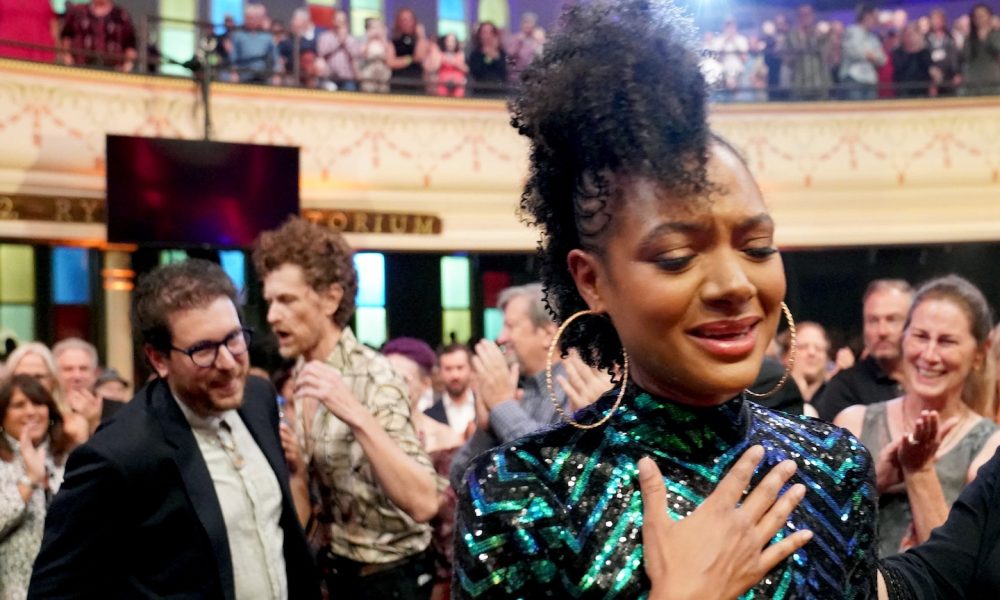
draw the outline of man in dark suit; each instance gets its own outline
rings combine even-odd
[[[472,380],[472,356],[467,346],[457,343],[446,346],[438,354],[439,370],[445,389],[441,396],[437,397],[434,404],[425,410],[425,414],[438,421],[449,426],[457,433],[464,436],[470,424],[475,421],[475,396],[471,388]]]
[[[29,592],[31,598],[153,598],[170,597],[235,599],[250,598],[319,598],[318,581],[293,500],[291,483],[299,497],[304,489],[290,476],[281,445],[275,392],[265,380],[247,377],[249,331],[240,323],[234,286],[217,264],[193,260],[157,269],[141,279],[133,297],[133,323],[147,358],[160,377],[137,392],[136,397],[69,458],[63,486],[49,508],[41,550],[36,561]]]

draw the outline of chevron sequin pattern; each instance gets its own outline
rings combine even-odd
[[[754,486],[771,467],[788,458],[800,466],[789,484],[804,483],[808,493],[775,539],[806,527],[815,533],[813,540],[777,567],[742,598],[748,599],[835,598],[866,598],[874,594],[876,570],[875,495],[872,460],[859,441],[844,430],[818,420],[784,415],[739,398],[718,407],[692,409],[634,390],[606,426],[584,431],[562,425],[521,439],[480,457],[468,472],[460,496],[455,533],[454,598],[644,598],[650,588],[642,563],[642,503],[638,485],[637,461],[645,455],[654,458],[664,475],[670,516],[679,521],[696,508],[746,449],[755,443],[765,447],[765,457],[753,479]],[[584,422],[597,420],[612,404],[613,392],[576,417]]]

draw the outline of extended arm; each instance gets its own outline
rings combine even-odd
[[[922,543],[928,539],[932,530],[946,521],[949,510],[935,467],[935,457],[944,435],[958,423],[954,420],[944,426],[939,425],[939,417],[937,411],[923,411],[921,415],[914,423],[910,432],[900,440],[898,455],[904,476],[906,489],[913,517],[913,522],[916,535],[916,543]]]
[[[387,397],[377,416],[357,400],[336,369],[328,365],[314,361],[306,365],[296,380],[296,395],[316,398],[333,414],[349,426],[372,466],[376,479],[391,501],[417,522],[427,522],[437,513],[437,482],[431,465],[421,449],[410,422],[407,400],[403,391],[387,386],[378,392],[393,395],[392,402]],[[414,456],[423,456],[424,462],[418,461]]]
[[[996,507],[1000,507],[997,484],[1000,477],[1000,454],[996,454],[980,470],[975,480],[966,487],[952,507],[944,524],[933,531],[928,541],[906,552],[882,560],[882,568],[893,577],[886,582],[886,596],[880,595],[880,599],[928,600],[942,598],[956,600],[994,596],[998,590],[985,588],[981,578],[990,577],[991,569],[987,561],[1000,535],[1000,517]]]

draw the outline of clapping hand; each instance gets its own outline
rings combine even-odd
[[[576,349],[570,351],[562,363],[567,375],[559,375],[555,378],[566,394],[572,411],[577,411],[593,403],[612,387],[608,373],[592,368],[583,361]]]
[[[80,388],[69,390],[66,395],[66,402],[71,411],[82,416],[90,424],[91,430],[95,429],[100,420],[102,412],[102,402],[101,398],[89,390]]]
[[[42,488],[47,487],[47,477],[45,464],[46,454],[44,448],[37,448],[32,441],[30,427],[24,427],[21,432],[19,443],[22,460],[24,467],[25,475],[37,486]]]
[[[924,410],[914,423],[913,430],[899,440],[898,461],[904,473],[911,473],[933,467],[934,459],[943,439],[959,422],[959,418],[953,418],[944,424],[940,424],[940,418],[938,412]]]
[[[667,513],[666,493],[661,473],[652,459],[644,458],[639,462],[640,486],[644,505],[642,534],[645,569],[652,585],[649,600],[699,599],[703,600],[736,598],[757,583],[776,565],[812,539],[811,531],[800,530],[775,543],[768,545],[804,496],[806,488],[801,484],[794,485],[778,498],[779,491],[797,469],[793,461],[785,461],[774,467],[747,497],[742,497],[764,452],[759,445],[746,451],[716,488],[694,512],[680,522],[672,522]]]
[[[475,354],[472,358],[472,365],[476,376],[475,391],[477,399],[481,398],[487,410],[491,410],[500,403],[515,398],[519,369],[517,364],[508,365],[507,360],[503,353],[494,342],[487,340],[482,340],[476,345]]]
[[[81,415],[74,412],[68,412],[63,415],[63,428],[66,435],[70,442],[71,449],[84,443],[90,438],[90,426],[86,419]]]
[[[878,454],[875,467],[876,471],[876,486],[879,494],[901,492],[905,484],[902,469],[899,460],[899,449],[903,439],[896,439],[884,446]]]

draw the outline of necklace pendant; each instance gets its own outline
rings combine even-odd
[[[241,455],[237,454],[237,455],[232,456],[232,461],[234,466],[237,470],[241,470],[245,465],[245,458]]]

